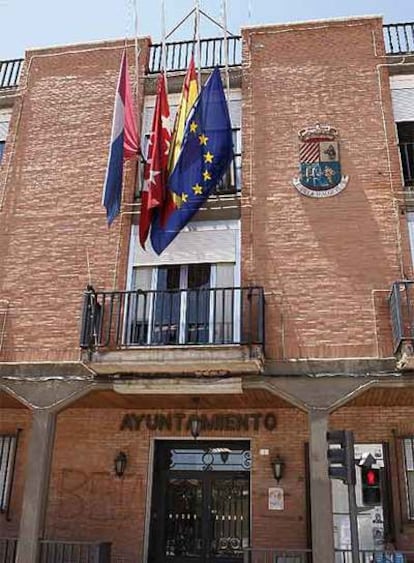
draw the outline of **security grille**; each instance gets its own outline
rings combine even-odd
[[[403,439],[404,448],[405,477],[406,481],[408,506],[408,515],[410,519],[414,519],[414,436],[411,436]]]
[[[0,512],[4,513],[8,511],[9,504],[13,480],[13,476],[17,443],[17,435],[0,435]]]

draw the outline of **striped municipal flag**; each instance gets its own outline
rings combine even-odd
[[[129,81],[126,50],[124,50],[122,57],[118,82],[115,99],[111,138],[108,162],[103,192],[102,203],[106,207],[108,225],[110,225],[119,213],[122,199],[123,165],[124,160],[137,156],[139,149],[139,144],[131,91]]]

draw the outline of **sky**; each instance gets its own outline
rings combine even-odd
[[[194,7],[194,0],[96,0],[0,0],[0,60],[24,57],[25,49],[127,37],[133,37],[133,6],[136,1],[138,16],[138,35],[150,35],[155,43],[159,41],[162,33],[161,18],[161,6],[163,1],[165,8],[166,32],[170,32]],[[358,15],[383,15],[385,23],[414,22],[414,0],[227,0],[227,18],[229,31],[236,34],[245,26],[270,23],[280,23]],[[200,0],[200,7],[214,19],[221,21],[221,0]],[[192,38],[194,24],[189,22],[171,36],[170,41]],[[201,37],[210,37],[222,34],[219,29],[202,17]]]

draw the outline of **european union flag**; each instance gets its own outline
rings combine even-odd
[[[176,165],[168,180],[167,187],[167,200],[163,210],[157,214],[152,226],[151,239],[153,248],[159,255],[167,247],[203,204],[229,167],[233,156],[232,134],[230,118],[219,70],[216,66],[201,92],[188,119],[181,151]]]

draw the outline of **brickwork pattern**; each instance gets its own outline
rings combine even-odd
[[[364,357],[391,355],[387,294],[393,280],[411,274],[405,218],[398,215],[394,202],[394,193],[402,189],[387,73],[385,67],[376,67],[384,62],[383,53],[381,19],[367,19],[264,27],[243,30],[244,43],[242,128],[243,134],[242,262],[244,282],[263,285],[267,293],[267,352],[270,357]],[[323,200],[300,195],[291,183],[298,174],[298,131],[317,122],[333,126],[339,130],[342,171],[350,177],[348,186],[338,195]]]
[[[381,19],[369,18],[247,29],[243,33],[244,45],[242,78],[243,120],[242,283],[263,285],[266,292],[267,328],[267,356],[271,358],[390,356],[392,352],[387,300],[387,293],[393,280],[411,276],[405,217],[398,214],[393,195],[402,188],[386,67],[377,66],[384,62]],[[88,250],[91,280],[97,289],[124,288],[131,218],[128,212],[108,230],[100,200],[106,165],[114,95],[122,43],[113,43],[28,52],[0,175],[0,193],[4,196],[0,225],[0,297],[11,301],[2,360],[45,360],[77,359],[82,291],[90,279],[87,264]],[[319,201],[299,194],[291,183],[298,172],[298,130],[319,121],[339,129],[343,172],[350,177],[349,186],[336,196]],[[128,182],[125,201],[132,202],[133,181]],[[148,46],[144,40],[140,68],[142,74]],[[134,173],[130,166],[127,172],[129,181]]]
[[[165,431],[158,434],[144,428],[137,433],[129,430],[119,431],[124,411],[116,409],[70,409],[58,417],[47,518],[46,532],[48,538],[88,540],[103,540],[113,542],[113,563],[132,563],[142,558],[148,487],[148,468],[151,463],[150,442],[155,437],[189,437],[189,432]],[[307,416],[296,409],[276,409],[277,427],[273,432],[260,431],[241,438],[251,438],[253,463],[251,488],[252,492],[252,526],[253,542],[256,547],[306,548],[306,512],[304,444],[307,439]],[[270,456],[259,456],[259,448],[269,448],[271,456],[279,452],[286,461],[286,476],[281,484],[285,491],[285,508],[284,512],[268,511],[268,488],[276,485],[270,465]],[[125,476],[121,480],[113,474],[113,460],[119,450],[126,451],[129,460]],[[236,432],[212,432],[208,436],[220,438],[239,438]],[[130,411],[137,414],[141,411]]]
[[[120,216],[109,230],[106,224],[105,211],[101,204],[102,191],[108,155],[114,98],[123,42],[88,46],[28,52],[18,100],[13,111],[4,164],[0,172],[0,183],[4,189],[4,204],[0,214],[0,296],[10,302],[2,360],[76,360],[79,356],[80,316],[83,291],[90,280],[97,290],[124,287],[131,217],[128,213]],[[127,163],[124,201],[132,202],[134,189],[133,178],[135,164]],[[143,41],[140,62],[140,75],[147,55],[147,44]],[[130,48],[129,61],[135,60]]]

